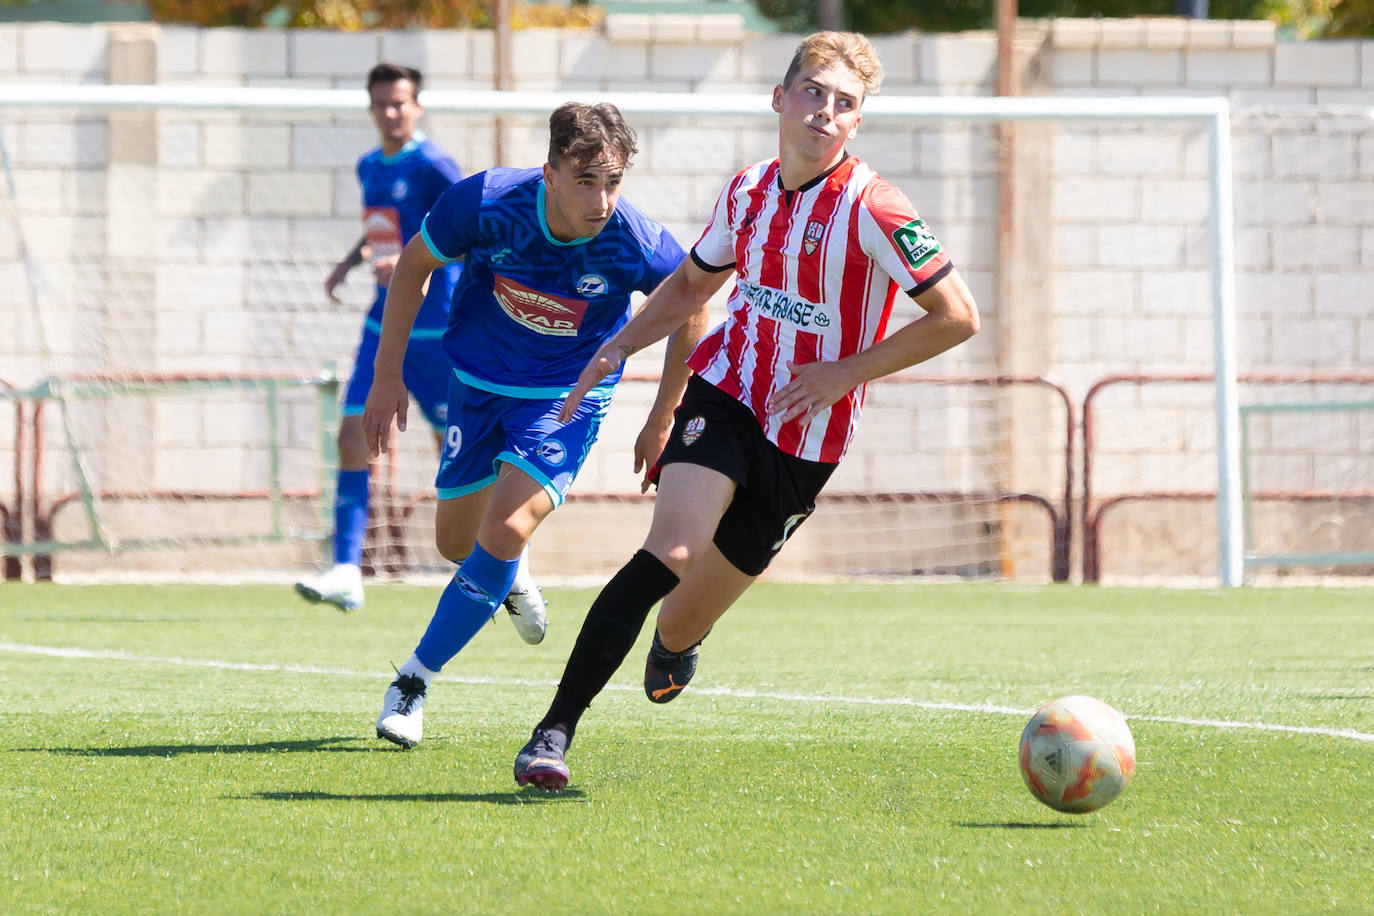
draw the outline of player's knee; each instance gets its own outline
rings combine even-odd
[[[341,425],[337,440],[340,466],[345,469],[354,470],[366,468],[369,462],[370,455],[367,446],[365,433],[360,418],[357,423],[346,422]]]
[[[676,541],[657,544],[646,544],[645,548],[657,558],[676,575],[681,578],[692,565],[698,555],[698,551],[686,542]]]
[[[525,547],[528,537],[524,528],[514,519],[497,519],[484,521],[478,539],[486,551],[493,556],[503,558],[518,557]]]
[[[461,564],[471,552],[473,541],[469,538],[435,528],[435,546],[439,553],[447,560],[455,564]]]

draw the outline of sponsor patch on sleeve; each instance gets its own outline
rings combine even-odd
[[[893,240],[900,252],[913,270],[920,268],[941,250],[939,242],[934,235],[926,226],[922,219],[917,218],[896,229],[892,235]]]

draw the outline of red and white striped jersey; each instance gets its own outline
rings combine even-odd
[[[786,364],[838,360],[867,348],[883,337],[898,287],[913,295],[926,290],[953,269],[948,257],[902,192],[852,155],[827,172],[788,195],[781,187],[779,160],[763,161],[738,172],[722,193],[692,256],[710,268],[736,267],[736,285],[727,302],[727,319],[702,339],[687,362],[697,374],[750,407],[768,439],[788,454],[812,461],[838,463],[853,438],[867,386],[860,386],[806,424],[799,418],[783,423],[766,409],[768,398],[792,378]]]

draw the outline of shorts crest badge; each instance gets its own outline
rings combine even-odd
[[[546,438],[539,443],[535,450],[536,456],[549,466],[557,467],[563,464],[568,454],[563,444],[558,439]]]
[[[810,256],[814,253],[824,235],[825,225],[820,220],[810,219],[807,224],[804,235],[803,246],[806,255]]]
[[[706,423],[704,417],[698,416],[688,420],[684,426],[681,438],[684,446],[689,446],[695,443],[700,437],[704,431]]]

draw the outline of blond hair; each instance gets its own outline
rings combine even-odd
[[[883,77],[882,67],[877,51],[863,34],[851,32],[821,31],[807,36],[799,45],[786,72],[782,84],[784,89],[788,88],[801,70],[810,67],[827,68],[835,64],[842,64],[863,82],[865,94],[877,93]]]

